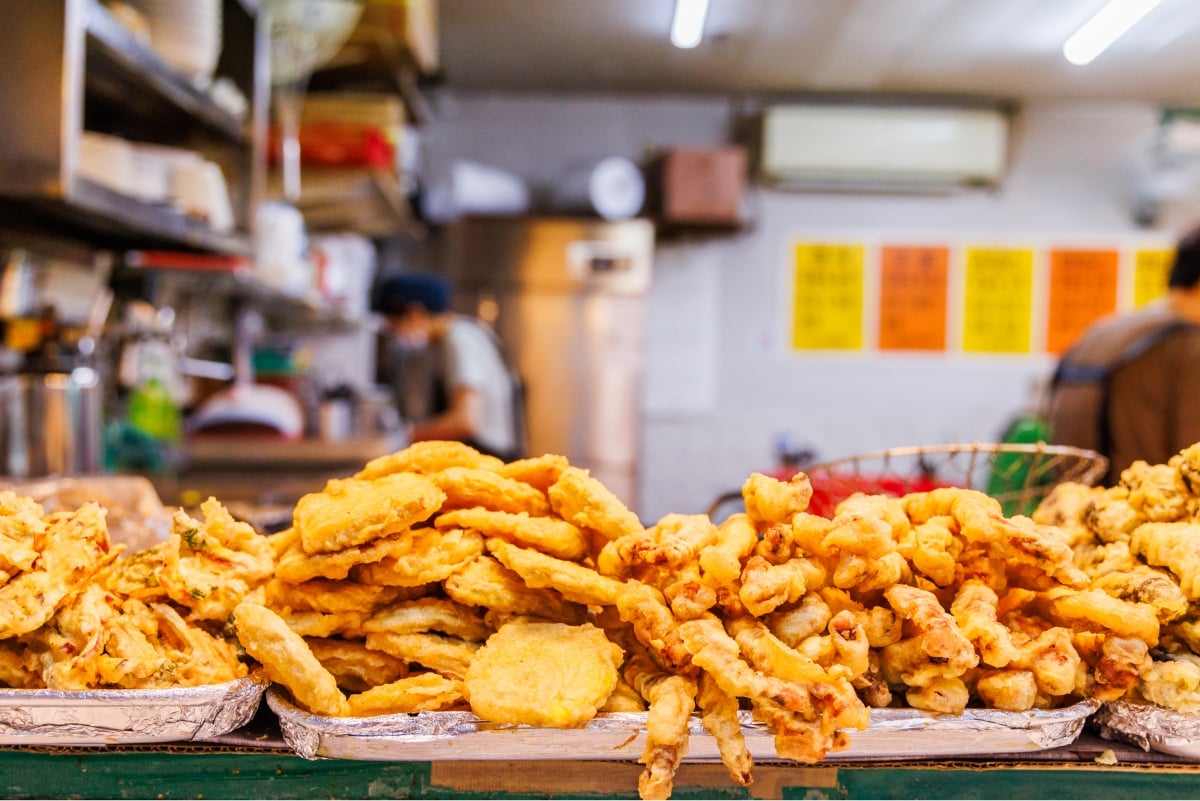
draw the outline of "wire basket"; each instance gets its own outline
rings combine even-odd
[[[1091,485],[1106,474],[1109,459],[1094,451],[1042,443],[973,443],[899,447],[842,458],[802,468],[812,481],[813,493],[809,512],[831,517],[838,503],[856,492],[898,496],[943,487],[958,487],[980,490],[999,500],[1006,515],[1030,514],[1055,486],[1066,481]]]

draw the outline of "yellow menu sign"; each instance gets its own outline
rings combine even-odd
[[[880,291],[878,348],[884,350],[942,351],[946,348],[947,294],[949,248],[945,246],[883,246],[880,251]]]
[[[1116,310],[1117,297],[1119,252],[1114,250],[1052,249],[1049,254],[1049,303],[1046,336],[1046,351],[1055,354],[1062,354],[1094,320]]]
[[[799,243],[794,246],[792,346],[798,350],[855,350],[863,347],[864,264],[865,247],[861,245],[830,243]]]
[[[1139,308],[1165,295],[1167,291],[1167,283],[1174,256],[1174,250],[1168,249],[1136,250],[1134,258],[1133,307]]]
[[[1034,250],[1030,248],[968,247],[965,251],[965,277],[963,319],[963,351],[973,353],[1028,353],[1031,349],[1031,334]]]

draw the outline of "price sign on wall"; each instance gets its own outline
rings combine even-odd
[[[946,347],[946,312],[949,250],[948,246],[882,246],[880,253],[879,350],[943,351]]]
[[[1049,253],[1049,291],[1046,344],[1046,351],[1060,355],[1074,342],[1087,326],[1101,316],[1115,312],[1117,305],[1118,271],[1119,252],[1115,250],[1052,249]]]
[[[801,243],[794,246],[794,275],[792,342],[794,348],[800,350],[855,350],[863,347],[864,258],[866,246],[834,243]]]
[[[968,247],[965,251],[965,277],[963,319],[963,351],[975,353],[1004,353],[1017,354],[1030,353],[1033,286],[1033,248]]]
[[[1174,256],[1174,249],[1147,249],[1136,251],[1134,255],[1133,304],[1136,309],[1165,295],[1167,291],[1167,284],[1170,270]]]

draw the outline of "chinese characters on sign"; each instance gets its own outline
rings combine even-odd
[[[794,247],[794,290],[792,343],[796,350],[857,350],[863,347],[864,258],[866,249],[862,245],[801,243]]]
[[[880,251],[879,350],[942,351],[946,349],[948,267],[949,263],[949,248],[945,246],[883,246]]]
[[[1117,307],[1118,273],[1119,252],[1115,250],[1086,250],[1056,249],[1049,253],[1049,301],[1046,346],[1047,353],[1063,354],[1086,327],[1100,317],[1115,311]]]
[[[1031,352],[1031,335],[1034,250],[1029,248],[987,247],[971,247],[966,249],[965,258],[962,350],[969,353],[991,353],[1022,354]]]
[[[1134,308],[1139,308],[1166,295],[1168,278],[1174,251],[1170,249],[1143,250],[1136,251],[1134,255],[1133,302]]]

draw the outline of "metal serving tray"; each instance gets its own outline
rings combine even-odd
[[[267,683],[263,677],[253,676],[219,684],[162,689],[77,691],[0,689],[0,745],[91,746],[172,742],[198,740],[227,733],[245,725],[256,713]]]
[[[285,691],[273,686],[267,693],[267,704],[278,716],[284,741],[301,757],[393,761],[572,759],[576,760],[636,760],[642,755],[646,737],[646,713],[599,714],[582,728],[564,729],[503,725],[486,722],[469,712],[429,712],[360,718],[332,718],[312,715],[292,704]],[[850,732],[850,749],[829,755],[829,759],[902,759],[1028,752],[1068,745],[1079,736],[1086,720],[1100,705],[1093,701],[1083,701],[1062,709],[1017,713],[983,709],[969,710],[958,716],[931,716],[915,710],[892,709],[872,710],[869,730]],[[778,760],[772,735],[747,712],[742,712],[742,729],[749,750],[756,760]],[[693,716],[686,761],[715,761],[720,759],[716,741]]]
[[[1104,704],[1095,717],[1101,736],[1107,739],[1131,742],[1146,751],[1150,750],[1194,760],[1200,760],[1200,716],[1186,714],[1170,709],[1142,702],[1122,700]]]

